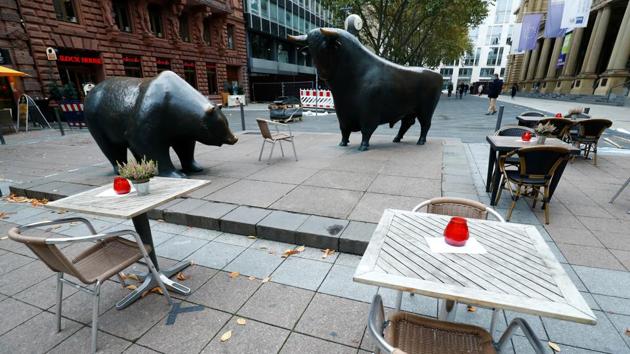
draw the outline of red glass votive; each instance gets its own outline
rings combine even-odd
[[[126,194],[130,192],[131,190],[131,186],[128,180],[122,177],[116,177],[115,176],[113,185],[114,191],[118,194]]]
[[[556,113],[555,118],[561,118],[564,116],[560,113]]]
[[[446,227],[444,231],[445,241],[450,245],[459,247],[465,245],[469,237],[469,233],[466,219],[459,217],[452,217]]]
[[[532,136],[531,132],[527,131],[525,131],[521,136],[522,141],[529,142],[531,140]]]

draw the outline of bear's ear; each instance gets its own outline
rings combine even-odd
[[[216,106],[209,105],[206,109],[206,111],[205,109],[206,114],[212,114],[212,113],[216,107]]]
[[[222,109],[223,105],[221,104],[217,104],[216,106],[220,111]]]

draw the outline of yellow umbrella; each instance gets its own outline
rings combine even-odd
[[[6,67],[0,66],[0,77],[19,77],[28,76],[28,74],[18,71],[11,69]]]

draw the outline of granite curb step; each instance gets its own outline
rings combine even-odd
[[[376,227],[374,223],[363,222],[275,210],[189,198],[178,198],[150,211],[148,214],[151,219],[164,221],[175,224],[214,230],[247,236],[256,236],[257,238],[302,245],[324,249],[328,248],[341,252],[359,255],[363,254]],[[24,184],[10,187],[10,192],[16,195],[42,199],[55,200],[93,188],[93,186],[67,182],[52,182],[36,185]]]

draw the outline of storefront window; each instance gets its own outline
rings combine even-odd
[[[186,14],[182,14],[179,19],[179,31],[181,40],[185,42],[190,42],[190,33],[189,28],[188,15]]]
[[[210,18],[206,18],[203,22],[203,40],[209,47],[212,43],[212,39],[211,30],[212,30],[211,23],[212,25]]]
[[[126,1],[122,1],[118,0],[113,2],[113,16],[116,24],[119,30],[126,32],[131,32],[132,30],[130,18],[128,8]]]
[[[156,60],[157,72],[160,73],[163,71],[167,70],[171,70],[171,64],[170,59],[161,58],[157,58]]]
[[[161,9],[158,5],[152,4],[148,6],[149,19],[151,31],[156,37],[163,38],[164,35]]]
[[[74,0],[53,0],[54,8],[56,15],[56,19],[63,21],[75,23],[78,23],[76,7],[75,8]]]
[[[255,58],[270,60],[274,60],[273,55],[273,40],[269,37],[260,35],[252,32],[251,39],[251,44],[252,56]]]
[[[189,84],[195,88],[197,88],[197,79],[196,75],[195,62],[189,61],[184,61],[184,78]]]
[[[216,64],[212,63],[207,63],[206,68],[207,66],[207,70],[208,90],[210,95],[213,95],[218,94],[217,76],[216,69]]]
[[[233,49],[235,48],[234,41],[234,36],[235,26],[231,24],[228,24],[227,27],[227,48],[229,49]]]
[[[136,77],[140,78],[143,77],[142,70],[141,62],[141,58],[137,56],[125,55],[123,57],[123,64],[125,72],[125,76],[132,77]]]

